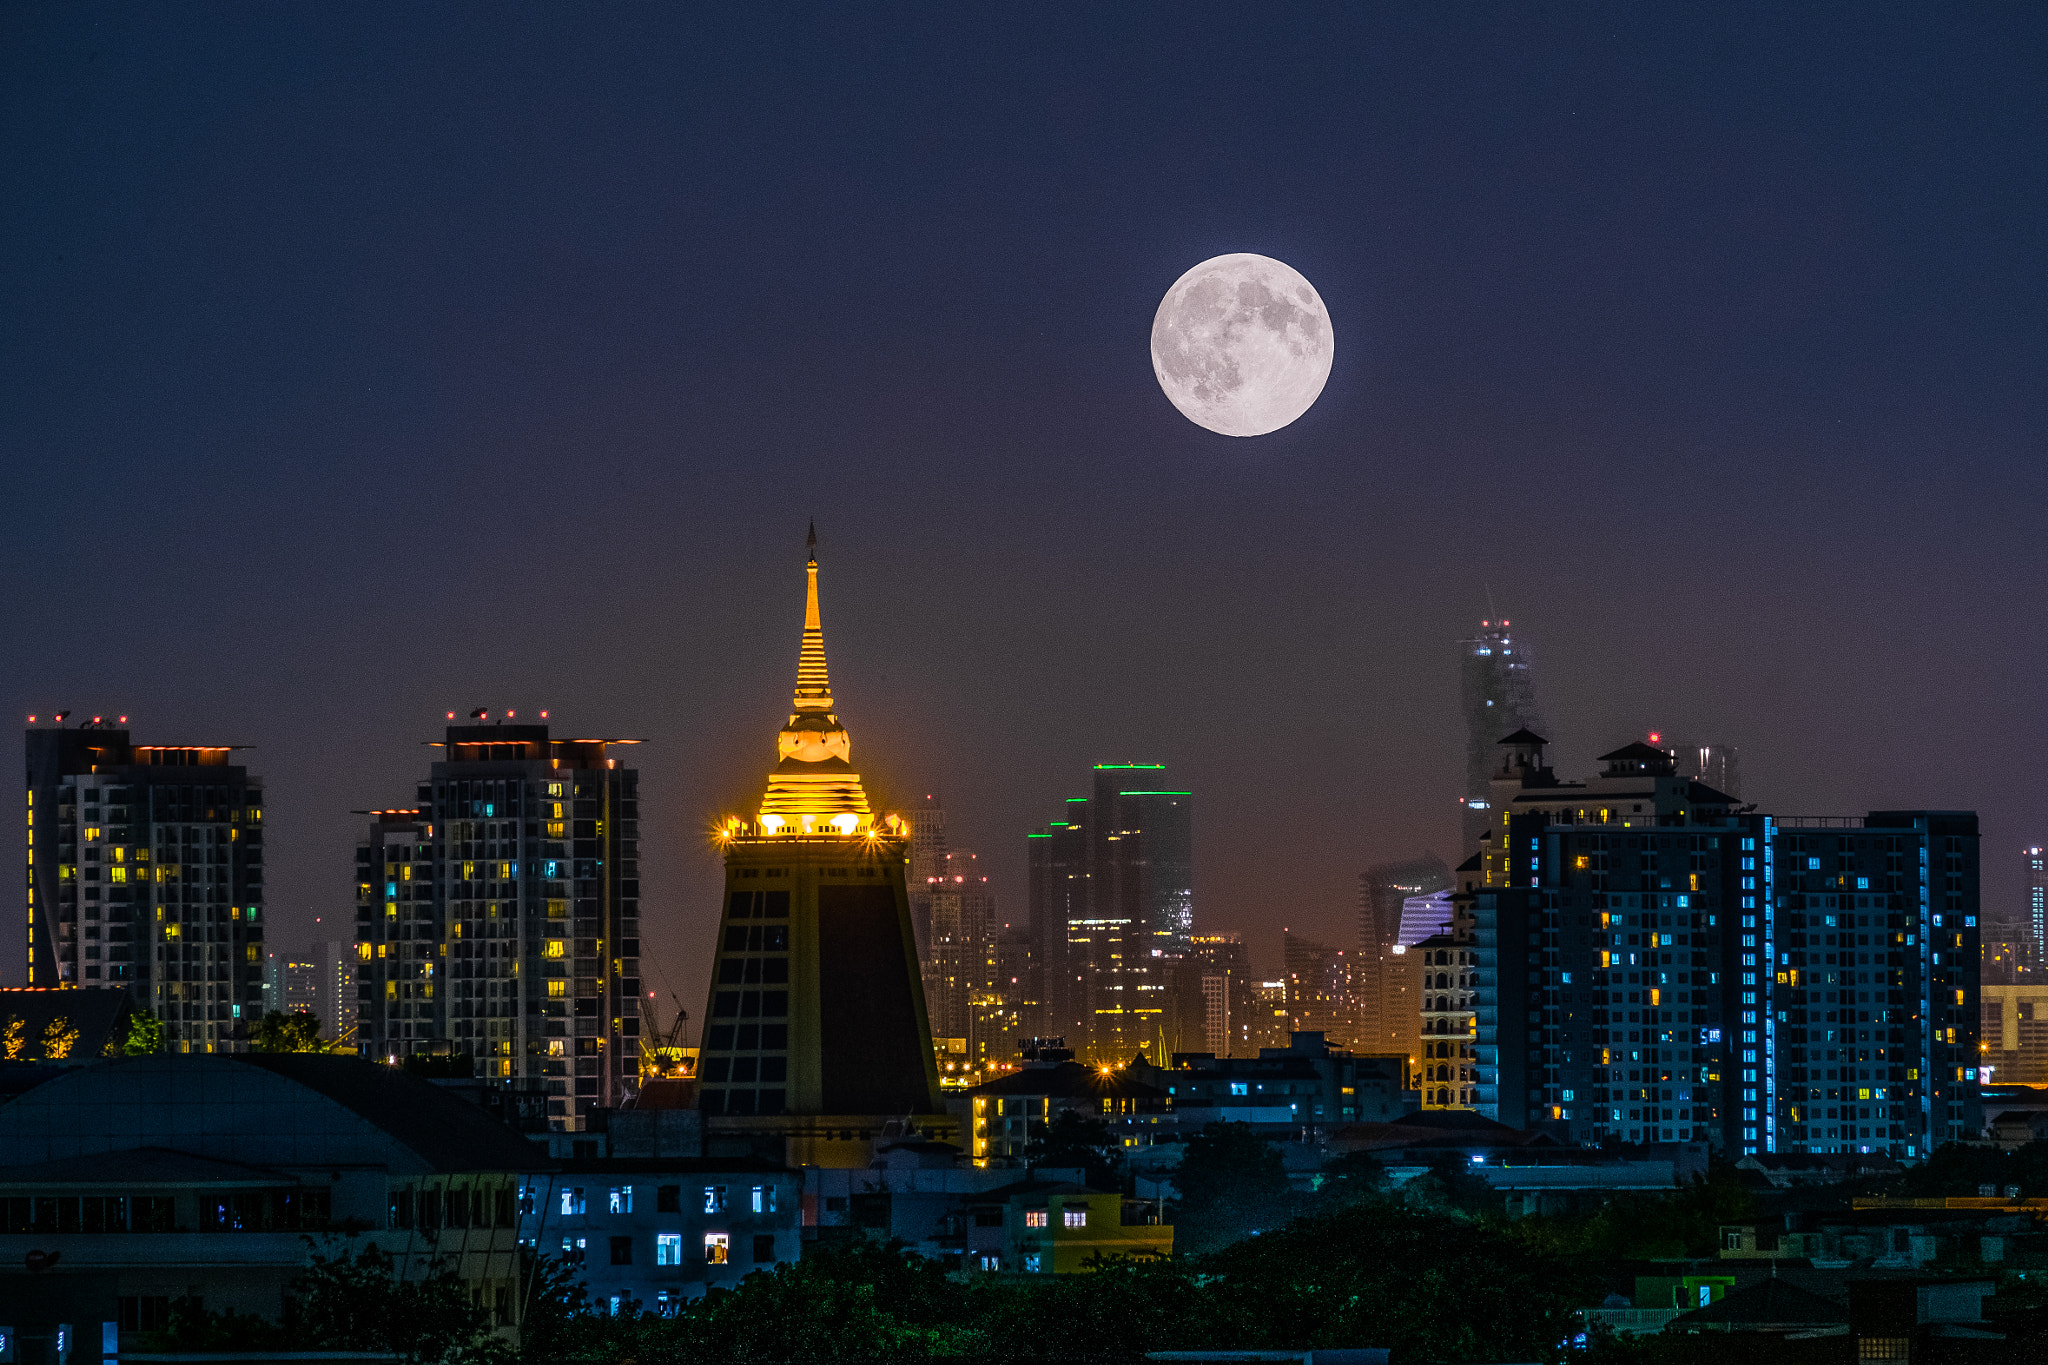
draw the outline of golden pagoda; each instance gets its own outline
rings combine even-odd
[[[795,1164],[865,1167],[877,1143],[912,1130],[943,1138],[958,1126],[943,1115],[906,890],[910,827],[896,815],[874,816],[851,761],[849,735],[836,714],[822,640],[815,530],[808,543],[806,608],[792,713],[777,737],[778,756],[755,820],[728,817],[716,832],[725,857],[726,879],[697,1077],[708,1155],[764,1155]]]

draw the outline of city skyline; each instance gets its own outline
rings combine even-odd
[[[1597,45],[1564,20],[1521,15],[1479,46],[1441,16],[1307,18],[1256,36],[1192,15],[1163,40],[1120,15],[1047,19],[1047,65],[990,63],[1010,43],[975,15],[868,39],[840,20],[793,49],[753,19],[503,23],[422,14],[367,96],[347,52],[386,51],[371,17],[339,13],[192,26],[49,11],[15,16],[7,65],[13,338],[0,395],[19,529],[3,548],[8,638],[33,642],[0,681],[11,714],[121,712],[164,742],[238,742],[288,809],[266,877],[274,928],[296,942],[335,902],[358,808],[382,804],[428,721],[483,705],[646,738],[647,802],[671,814],[644,849],[649,898],[701,915],[717,879],[701,832],[751,781],[744,725],[780,659],[745,627],[779,602],[763,551],[815,513],[844,583],[842,668],[875,694],[873,782],[902,810],[933,789],[1007,895],[1023,885],[1015,844],[1069,772],[1123,755],[1154,755],[1204,793],[1203,918],[1273,967],[1271,886],[1299,889],[1284,918],[1319,941],[1346,942],[1359,869],[1450,843],[1462,738],[1450,647],[1497,607],[1537,648],[1552,749],[1568,769],[1648,731],[1740,746],[1746,785],[1786,812],[1927,804],[1980,810],[1987,848],[2028,846],[2048,835],[2048,798],[2026,761],[1984,766],[1972,754],[2040,752],[2048,724],[2009,684],[2039,667],[2028,619],[2044,582],[2027,512],[2048,490],[2039,460],[2038,126],[1999,99],[2031,41],[1909,15],[1863,25],[1847,50],[1825,20],[1778,15],[1765,41],[1707,42],[1684,17],[1630,13]],[[1341,340],[1323,397],[1286,430],[1242,441],[1194,428],[1158,392],[1144,342],[1160,294],[1194,262],[1239,249],[1283,258],[1315,283]],[[1712,547],[1713,569],[1645,573],[1646,540]],[[657,948],[681,993],[707,969],[695,926]],[[2020,867],[1986,858],[1987,914],[2023,895]],[[1192,91],[1182,73],[1237,61],[1248,75],[1236,92]],[[1229,150],[1195,156],[1182,131],[1223,112]],[[99,537],[107,497],[147,510]],[[6,822],[0,856],[21,858],[23,824]],[[0,939],[26,932],[9,897]]]

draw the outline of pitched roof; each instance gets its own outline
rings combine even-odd
[[[212,1186],[256,1185],[271,1187],[298,1183],[296,1177],[260,1167],[162,1148],[142,1147],[15,1167],[0,1167],[0,1185],[88,1185],[96,1187],[184,1185],[201,1184]]]
[[[274,1073],[344,1106],[391,1136],[437,1170],[453,1172],[483,1170],[538,1171],[552,1165],[544,1151],[478,1106],[397,1068],[339,1054],[250,1054],[236,1054],[233,1060]]]
[[[1535,733],[1527,727],[1523,727],[1499,741],[1499,745],[1548,745],[1547,739]]]
[[[1662,763],[1675,763],[1672,754],[1637,740],[1607,754],[1600,755],[1596,761],[1603,763],[1616,762],[1639,762],[1652,761]]]

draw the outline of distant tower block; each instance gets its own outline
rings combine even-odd
[[[835,714],[822,642],[814,535],[793,714],[778,736],[779,757],[755,819],[726,818],[717,833],[725,854],[726,882],[699,1074],[708,1149],[715,1155],[750,1150],[795,1164],[865,1168],[877,1141],[915,1126],[929,1137],[950,1138],[959,1125],[943,1113],[905,882],[913,829],[899,815],[874,815],[850,759],[849,735]]]

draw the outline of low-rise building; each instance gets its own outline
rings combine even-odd
[[[1288,1046],[1262,1049],[1257,1057],[1218,1057],[1209,1053],[1176,1053],[1170,1071],[1134,1063],[1129,1069],[1133,1076],[1167,1092],[1180,1130],[1191,1131],[1217,1120],[1314,1127],[1369,1122],[1392,1122],[1408,1111],[1406,1092],[1407,1058],[1401,1054],[1358,1054],[1329,1046],[1322,1031],[1292,1033]]]
[[[305,1264],[309,1233],[335,1255],[378,1245],[406,1276],[426,1275],[436,1263],[452,1271],[511,1338],[521,1310],[516,1191],[552,1164],[543,1152],[478,1107],[398,1069],[343,1056],[194,1053],[110,1060],[59,1074],[0,1107],[0,1300],[12,1305],[10,1323],[25,1341],[68,1323],[92,1340],[164,1326],[172,1299],[195,1296],[206,1306],[279,1319],[287,1286]]]
[[[1113,1258],[1140,1260],[1172,1255],[1173,1228],[1161,1221],[1158,1204],[1089,1189],[1075,1184],[1028,1181],[990,1192],[990,1208],[996,1198],[1002,1199],[1002,1247],[997,1264],[990,1264],[988,1250],[976,1250],[979,1268],[1031,1275],[1076,1273],[1093,1270]]]
[[[607,1158],[562,1161],[558,1171],[529,1180],[520,1193],[520,1241],[578,1268],[592,1301],[617,1313],[636,1301],[642,1309],[666,1315],[711,1288],[732,1287],[747,1274],[797,1260],[801,1254],[803,1198],[802,1175],[779,1164],[754,1160],[672,1157],[655,1159]]]
[[[971,1133],[971,1158],[976,1165],[1022,1165],[1030,1146],[1060,1112],[1073,1112],[1110,1123],[1130,1146],[1149,1140],[1151,1131],[1171,1122],[1172,1098],[1164,1088],[1140,1078],[1140,1067],[1090,1067],[1069,1060],[1031,1065],[969,1089],[948,1094],[947,1102]]]

